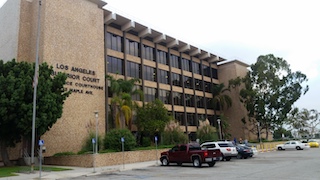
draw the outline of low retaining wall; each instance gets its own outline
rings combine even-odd
[[[159,160],[160,156],[160,153],[169,149],[160,149],[158,150],[149,150],[133,151],[117,152],[111,153],[95,154],[75,155],[71,155],[55,157],[45,157],[44,162],[44,164],[49,165],[69,166],[84,167],[93,167],[94,165],[94,158],[95,160],[95,167],[118,165],[125,163],[125,164],[132,163],[156,160]]]

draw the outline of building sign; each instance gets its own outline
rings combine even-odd
[[[66,86],[65,87],[67,91],[69,90],[73,93],[85,94],[92,95],[94,90],[103,90],[104,88],[105,87],[99,85],[100,79],[95,77],[96,75],[96,71],[88,69],[77,67],[71,66],[64,64],[59,64],[57,63],[54,68],[57,70],[53,72],[53,75],[55,75],[59,73],[59,72],[63,72],[67,74]]]

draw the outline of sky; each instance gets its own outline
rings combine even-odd
[[[250,65],[256,62],[257,57],[261,55],[271,54],[284,59],[290,64],[290,68],[294,71],[300,71],[308,76],[309,91],[304,95],[295,103],[295,107],[310,109],[315,109],[320,113],[320,99],[318,95],[320,91],[320,54],[318,49],[320,46],[320,25],[319,21],[320,13],[319,8],[320,2],[313,0],[304,1],[300,0],[231,0],[157,0],[104,0],[108,3],[104,8],[124,16],[144,25],[212,53],[228,60],[232,60],[236,59],[244,62]],[[7,0],[0,0],[0,6]]]

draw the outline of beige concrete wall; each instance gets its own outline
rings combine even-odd
[[[41,12],[41,28],[39,48],[39,58],[40,62],[46,62],[54,67],[54,72],[64,72],[69,74],[65,88],[74,91],[65,102],[62,116],[43,137],[47,151],[45,156],[50,156],[58,152],[72,151],[77,152],[81,149],[83,142],[87,137],[90,130],[95,131],[96,119],[94,115],[94,111],[98,111],[99,115],[98,119],[99,123],[99,134],[104,134],[105,130],[105,108],[104,45],[104,35],[103,10],[96,4],[86,0],[57,0],[53,1],[42,1]],[[35,61],[36,43],[36,35],[38,7],[38,1],[33,1],[21,0],[21,9],[18,52],[18,60],[33,62]]]
[[[235,88],[237,89],[231,89],[231,93],[227,93],[232,99],[232,107],[224,111],[225,116],[229,117],[228,118],[228,122],[230,125],[230,127],[228,131],[231,135],[230,139],[233,139],[235,136],[238,140],[241,136],[242,139],[250,139],[251,137],[245,127],[241,120],[243,117],[247,117],[246,110],[242,103],[239,100],[239,94],[240,88]],[[231,79],[234,79],[239,76],[239,77],[243,77],[246,75],[247,71],[247,67],[245,64],[241,63],[238,61],[231,61],[233,62],[226,63],[219,66],[218,76],[220,81],[220,82],[224,83],[225,87],[229,86],[228,85],[228,81]]]
[[[97,167],[106,166],[116,165],[139,162],[150,161],[155,160],[153,161],[159,160],[160,156],[160,153],[169,150],[167,149],[161,149],[157,150],[153,150],[135,151],[125,151],[124,154],[121,152],[110,153],[98,154],[94,157],[95,155],[91,154],[83,155],[75,155],[56,157],[49,157],[45,158],[44,163],[44,164],[49,165],[73,166],[82,167],[93,167],[93,161],[95,157],[96,159],[96,165]],[[123,159],[123,155],[124,157],[124,162]]]
[[[18,48],[18,35],[19,31],[20,11],[20,6],[21,2],[20,0],[16,0],[12,1],[9,0],[1,7],[0,12],[0,59],[5,61],[3,62],[6,62],[12,60],[13,58],[17,58]]]
[[[94,114],[95,110],[99,112],[98,123],[98,131],[102,136],[105,132],[105,98],[104,45],[104,38],[103,11],[94,3],[84,0],[57,0],[53,1],[45,1],[44,5],[45,15],[43,26],[43,33],[42,46],[43,60],[51,64],[56,72],[65,72],[71,74],[73,78],[67,79],[69,85],[64,86],[70,90],[76,91],[72,93],[64,104],[63,115],[52,128],[43,137],[47,151],[46,156],[52,155],[55,153],[68,151],[77,152],[81,149],[83,142],[88,136],[90,131],[95,132],[96,119]],[[75,71],[73,70],[80,67],[81,71]],[[91,88],[90,86],[98,87],[101,89]],[[90,85],[84,88],[83,85]]]

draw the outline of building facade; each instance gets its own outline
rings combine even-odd
[[[39,8],[39,0],[9,0],[0,10],[0,24],[4,26],[0,30],[0,59],[7,61],[14,58],[18,61],[34,62],[36,55],[36,43],[38,19],[38,13],[40,8],[40,29],[39,58],[40,62],[46,62],[54,67],[55,73],[64,72],[68,74],[66,89],[73,91],[65,103],[62,117],[43,137],[46,148],[46,156],[50,156],[58,152],[79,151],[84,141],[94,128],[97,119],[99,135],[103,135],[109,127],[108,120],[109,107],[111,94],[108,89],[109,84],[105,78],[106,74],[125,79],[138,78],[142,81],[135,87],[144,91],[144,102],[150,102],[158,98],[163,102],[168,110],[179,122],[183,130],[193,139],[198,125],[198,121],[208,119],[211,125],[215,126],[214,118],[215,114],[211,103],[213,98],[212,88],[215,84],[226,83],[229,79],[244,75],[248,65],[238,61],[228,62],[223,58],[182,41],[108,10],[107,4],[99,0],[42,0]],[[230,122],[232,136],[245,137],[245,132],[238,130],[237,118],[232,118],[244,110],[239,103],[239,108],[235,107],[236,111],[228,111],[228,116],[232,117]],[[134,96],[133,99],[141,103],[139,96]],[[98,110],[98,119],[94,115]]]

